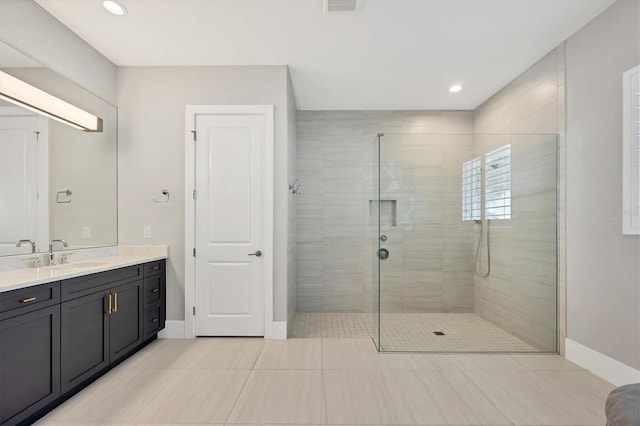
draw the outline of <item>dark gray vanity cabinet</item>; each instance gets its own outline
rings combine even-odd
[[[11,291],[0,293],[0,425],[30,424],[47,413],[97,377],[156,337],[158,332],[164,328],[166,307],[166,287],[165,259]]]
[[[60,291],[59,282],[55,282],[33,288],[0,293],[0,424],[15,424],[32,415],[55,400],[60,396]]]
[[[144,265],[139,265],[62,281],[63,302],[61,312],[61,372],[63,393],[90,378],[143,343],[143,292],[142,269]]]
[[[146,264],[144,272],[144,315],[143,322],[144,340],[149,339],[156,335],[158,331],[164,328],[166,319],[166,304],[165,300],[166,294],[166,284],[165,261],[159,261]]]

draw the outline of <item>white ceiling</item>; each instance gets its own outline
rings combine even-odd
[[[309,110],[359,109],[473,109],[612,4],[616,0],[364,0],[362,10],[354,14],[323,15],[321,0],[120,0],[129,13],[119,18],[105,11],[100,0],[35,0],[118,66],[225,65],[289,65],[299,109]],[[465,87],[461,93],[452,94],[447,91],[452,83],[460,83]]]

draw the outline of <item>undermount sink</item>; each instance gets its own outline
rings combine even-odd
[[[59,264],[51,267],[54,269],[60,270],[96,267],[106,266],[108,262],[100,261],[87,261],[85,262],[70,263],[64,264]]]

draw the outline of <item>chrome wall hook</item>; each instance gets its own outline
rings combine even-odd
[[[165,199],[159,199],[153,198],[153,201],[156,203],[168,203],[170,198],[170,194],[168,190],[167,189],[163,189],[161,192],[164,198]]]

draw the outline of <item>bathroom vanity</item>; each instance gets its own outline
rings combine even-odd
[[[158,332],[164,328],[166,311],[166,260],[157,256],[112,256],[78,263],[0,272],[0,425],[27,424],[51,410],[129,356],[157,337]]]
[[[165,324],[166,246],[129,247],[118,246],[117,108],[39,63],[29,56],[0,41],[0,75],[2,79],[0,107],[0,149],[3,159],[0,175],[0,202],[2,206],[0,234],[0,425],[30,424],[154,339]],[[53,247],[57,241],[68,249],[54,254]],[[77,117],[90,117],[93,124],[79,122]]]

